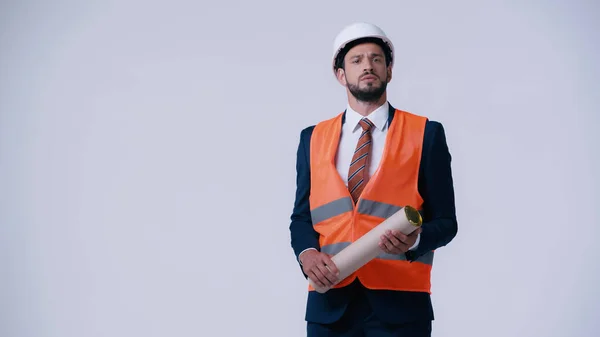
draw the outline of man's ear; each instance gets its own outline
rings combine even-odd
[[[392,70],[391,66],[388,66],[387,69],[387,83],[390,83],[392,79]]]
[[[341,85],[346,86],[347,84],[345,73],[344,69],[340,68],[339,67],[336,71],[336,76],[338,81]]]

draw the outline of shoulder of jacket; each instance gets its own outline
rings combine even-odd
[[[311,125],[306,127],[301,130],[301,136],[306,136],[312,134],[313,131],[316,125]]]
[[[426,122],[426,128],[433,131],[439,131],[439,130],[443,131],[444,130],[444,126],[443,125],[441,122],[435,120],[427,119]]]

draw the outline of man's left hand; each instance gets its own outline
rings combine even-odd
[[[385,234],[381,236],[379,245],[382,250],[386,253],[391,254],[401,254],[405,253],[415,244],[417,237],[421,232],[422,228],[419,228],[413,232],[409,235],[405,235],[399,231],[394,231],[388,230]]]

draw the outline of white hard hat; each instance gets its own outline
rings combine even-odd
[[[347,44],[358,39],[372,37],[380,39],[389,46],[392,57],[390,65],[393,66],[394,54],[394,46],[382,29],[375,25],[363,22],[358,22],[347,26],[341,30],[341,31],[336,37],[334,41],[332,63],[334,73],[335,75],[335,65],[338,54]]]

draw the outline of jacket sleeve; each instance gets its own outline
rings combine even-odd
[[[311,126],[301,131],[299,145],[297,150],[296,171],[296,190],[295,201],[291,217],[291,222],[289,226],[292,247],[297,260],[300,253],[306,249],[311,248],[320,250],[318,233],[314,230],[311,217],[309,201],[310,191],[310,140],[314,126]]]
[[[419,190],[424,200],[422,230],[418,247],[413,251],[409,251],[406,255],[409,260],[413,261],[422,255],[428,252],[444,246],[451,242],[456,235],[458,230],[456,215],[453,182],[451,167],[451,156],[447,145],[444,128],[440,122],[427,121],[423,147],[424,153],[421,164],[419,184]]]

